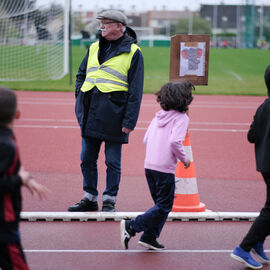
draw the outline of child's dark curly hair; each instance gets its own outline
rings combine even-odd
[[[172,109],[181,112],[186,112],[188,109],[189,104],[191,103],[193,99],[192,90],[196,90],[193,84],[187,81],[182,81],[184,82],[169,82],[163,85],[159,91],[154,94],[157,96],[157,102],[159,103],[163,110],[167,111]]]

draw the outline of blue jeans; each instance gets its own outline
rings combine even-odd
[[[155,205],[143,214],[138,216],[133,220],[131,220],[131,227],[137,232],[144,231],[142,238],[146,239],[153,240],[159,237],[161,231],[166,221],[168,215],[172,208],[174,199],[175,185],[175,178],[174,174],[166,173],[161,172],[148,169],[145,169],[145,173],[148,184],[152,197],[154,201]]]
[[[88,137],[82,137],[81,160],[81,169],[83,176],[83,190],[93,196],[92,200],[94,201],[97,200],[98,193],[97,188],[98,177],[97,162],[99,154],[101,144],[103,141],[99,139]],[[106,181],[106,188],[103,194],[103,200],[110,199],[115,202],[118,191],[120,182],[121,172],[121,158],[122,144],[120,143],[109,142],[105,141],[105,163],[107,167],[106,174],[107,172]]]

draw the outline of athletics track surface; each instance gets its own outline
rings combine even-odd
[[[51,270],[56,269],[161,269],[241,269],[241,266],[229,258],[229,253],[240,241],[251,225],[248,221],[241,222],[229,221],[220,222],[210,221],[205,222],[193,221],[183,222],[179,221],[167,222],[159,240],[168,248],[166,252],[146,252],[136,245],[139,235],[132,239],[129,251],[122,251],[119,239],[119,222],[114,221],[98,222],[22,222],[21,229],[23,244],[31,269]],[[189,130],[200,198],[209,210],[227,212],[258,212],[262,206],[265,198],[265,188],[260,175],[256,172],[253,146],[246,141],[246,133],[258,105],[263,101],[265,97],[209,96],[196,96],[190,108],[190,125]],[[35,178],[50,188],[52,192],[48,200],[41,202],[31,196],[24,189],[24,212],[65,212],[68,206],[78,201],[82,197],[80,166],[80,133],[74,114],[74,97],[72,93],[28,92],[17,92],[22,113],[21,119],[16,122],[15,131],[19,143],[22,161],[25,168],[30,171]],[[159,108],[153,95],[144,95],[139,119],[136,129],[130,136],[130,144],[123,146],[122,171],[122,178],[116,207],[118,212],[142,212],[148,209],[152,204],[143,171],[144,147],[142,139],[148,125],[154,114]],[[102,194],[104,186],[105,172],[103,151],[101,151],[99,165],[100,175],[99,190]],[[270,247],[266,242],[266,248]]]

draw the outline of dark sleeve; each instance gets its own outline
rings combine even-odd
[[[247,134],[247,138],[250,143],[255,143],[255,125],[254,120],[250,126],[249,130]]]
[[[131,61],[131,66],[128,73],[128,81],[129,85],[127,105],[126,107],[125,114],[123,121],[122,126],[128,128],[132,130],[135,128],[139,113],[141,102],[143,92],[144,76],[144,62],[142,54],[140,50],[138,49],[133,56],[132,63]]]
[[[78,94],[85,80],[86,76],[87,65],[89,52],[89,48],[85,56],[80,65],[76,76],[75,91],[75,96],[77,97]]]
[[[15,148],[11,145],[9,144],[5,144],[1,143],[0,146],[0,193],[3,194],[12,192],[17,188],[22,185],[22,181],[18,174],[13,175],[11,176],[7,176],[7,173],[10,167],[14,161],[15,152]]]

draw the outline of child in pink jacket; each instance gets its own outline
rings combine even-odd
[[[189,118],[186,113],[189,105],[193,99],[192,90],[196,90],[190,82],[168,82],[156,93],[157,101],[160,105],[162,109],[155,116],[151,122],[144,137],[144,142],[146,146],[146,153],[144,165],[146,177],[151,194],[154,201],[155,205],[143,214],[138,216],[132,220],[122,220],[120,225],[121,233],[121,241],[123,248],[128,249],[128,241],[138,232],[144,231],[138,243],[143,246],[149,249],[158,250],[164,249],[164,246],[156,241],[166,221],[167,217],[173,206],[175,187],[175,171],[178,159],[184,163],[185,167],[189,168],[190,162],[185,153],[182,142],[184,141],[189,122]]]

